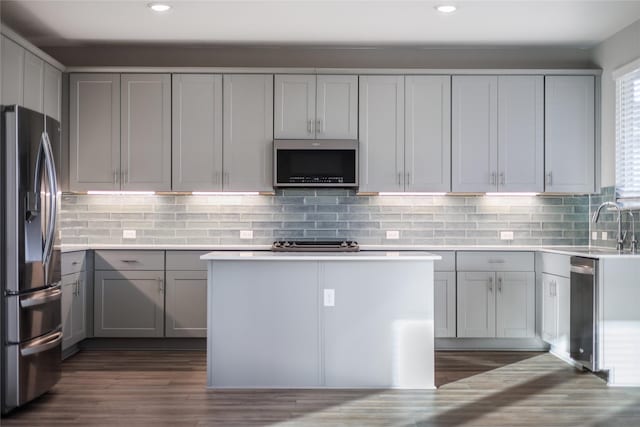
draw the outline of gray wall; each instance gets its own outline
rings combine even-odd
[[[148,45],[128,46],[116,45],[91,45],[87,46],[74,46],[42,47],[45,51],[67,66],[148,66],[171,67],[314,67],[337,68],[506,68],[594,68],[589,50],[574,48],[525,46],[515,47],[451,47],[441,48],[424,46],[405,47],[399,46],[365,47],[281,46],[164,46]]]
[[[602,101],[601,106],[602,110],[601,133],[602,142],[601,159],[601,172],[602,176],[601,185],[605,187],[615,185],[615,83],[612,77],[612,72],[618,68],[640,57],[640,20],[614,35],[594,48],[591,53],[596,66],[603,69],[602,80]]]
[[[190,196],[184,195],[128,196],[79,195],[65,194],[63,198],[62,233],[64,243],[93,244],[269,244],[275,239],[354,239],[367,244],[485,245],[497,245],[509,243],[498,239],[500,230],[515,231],[514,245],[582,245],[588,243],[589,196],[521,196],[517,197],[483,196],[357,196],[350,190],[306,190],[281,190],[274,196]],[[138,237],[134,240],[122,240],[122,229],[136,229]],[[239,230],[254,230],[254,240],[239,240]],[[386,230],[400,230],[400,240],[386,240]]]

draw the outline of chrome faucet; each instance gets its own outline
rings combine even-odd
[[[617,220],[617,242],[616,249],[620,252],[622,252],[624,248],[624,237],[626,237],[622,234],[621,227],[621,209],[619,205],[610,201],[608,201],[601,204],[594,213],[592,217],[592,222],[595,223],[597,222],[600,214],[601,209],[606,206],[616,208],[618,213]]]
[[[636,237],[635,230],[635,224],[634,217],[633,213],[629,210],[625,211],[627,212],[631,219],[631,252],[632,254],[636,254],[638,250],[638,241]]]

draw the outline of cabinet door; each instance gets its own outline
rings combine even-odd
[[[451,126],[451,78],[447,76],[406,76],[405,81],[405,171],[405,191],[444,192],[451,192],[451,134],[450,130]]]
[[[121,74],[121,140],[122,190],[171,191],[171,80],[169,74]]]
[[[497,274],[496,333],[496,337],[513,338],[531,338],[535,336],[535,272],[502,272]]]
[[[448,337],[456,337],[456,285],[454,272],[434,272],[434,318],[435,338]]]
[[[72,328],[73,342],[74,344],[86,338],[87,334],[86,321],[86,296],[87,292],[86,279],[86,272],[82,272],[78,274],[76,288],[76,292],[74,295],[72,307]]]
[[[498,190],[508,192],[542,192],[544,188],[543,178],[544,174],[544,107],[543,103],[544,87],[543,76],[498,76]]]
[[[491,272],[459,272],[457,275],[457,337],[479,337],[483,338],[496,336],[495,283],[495,273]]]
[[[24,96],[23,103],[25,107],[43,113],[44,76],[44,61],[31,53],[25,50],[24,65]]]
[[[76,284],[80,274],[75,274],[66,275],[61,277],[62,284],[61,311],[63,337],[62,346],[63,350],[67,348],[73,344],[73,303],[77,287]]]
[[[488,192],[497,191],[497,76],[452,76],[452,192]]]
[[[165,337],[206,337],[207,309],[207,271],[166,271],[166,298],[165,321]]]
[[[172,190],[177,191],[220,191],[222,187],[222,75],[184,74],[173,74],[172,117],[173,124],[172,145]]]
[[[277,139],[311,139],[315,137],[316,79],[316,75],[275,75],[275,105],[274,118],[275,122],[274,131],[274,137]]]
[[[433,345],[433,293],[429,282],[433,276],[433,268],[430,263],[414,262],[401,262],[363,263],[359,261],[321,262],[319,297],[324,294],[324,289],[334,289],[334,305],[322,307],[323,328],[325,385],[329,387],[397,387],[416,388],[433,386],[433,372],[424,371],[420,366],[431,366],[434,356]]]
[[[557,338],[555,343],[557,350],[568,355],[570,350],[570,279],[566,277],[556,277],[557,303],[558,307],[557,314]]]
[[[541,336],[543,340],[553,345],[556,343],[558,332],[558,308],[557,287],[556,276],[543,273],[542,276],[542,325]]]
[[[163,280],[164,272],[138,271],[96,271],[94,286],[94,336],[99,337],[162,337],[164,321],[164,284]]]
[[[545,176],[546,182],[545,191],[552,192],[594,192],[595,153],[594,84],[594,76],[546,76],[545,81]]]
[[[224,181],[223,190],[232,191],[273,191],[273,75],[224,75],[223,119],[224,123],[223,147]]]
[[[316,114],[316,139],[357,139],[358,135],[358,77],[347,75],[318,75],[317,79]]]
[[[404,80],[404,76],[360,76],[359,83],[359,134],[360,138],[359,155],[359,189],[363,192],[375,192],[384,191],[395,192],[404,190]]]
[[[120,190],[120,74],[71,74],[70,79],[70,190],[81,192],[91,190]]]
[[[11,105],[16,104],[23,105],[24,58],[25,50],[16,43],[4,36],[1,36],[1,81],[0,87],[1,91],[0,104],[5,105]]]
[[[61,104],[62,82],[62,72],[45,62],[44,67],[44,113],[60,122],[61,116]]]

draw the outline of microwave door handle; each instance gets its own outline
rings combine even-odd
[[[48,265],[53,251],[53,245],[55,237],[55,231],[58,214],[57,197],[58,190],[57,183],[57,179],[53,154],[49,137],[47,133],[43,132],[42,138],[45,160],[45,164],[47,171],[47,178],[49,186],[49,193],[50,203],[49,216],[47,226],[47,233],[43,253],[43,264]]]

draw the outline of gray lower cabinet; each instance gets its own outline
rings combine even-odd
[[[109,271],[96,271],[94,287],[94,337],[162,337],[164,332],[164,271]]]
[[[207,303],[207,271],[166,271],[165,334],[168,337],[206,337]]]
[[[62,324],[63,336],[62,349],[64,350],[87,337],[86,308],[86,294],[87,289],[85,271],[81,272],[64,275],[62,278]]]

